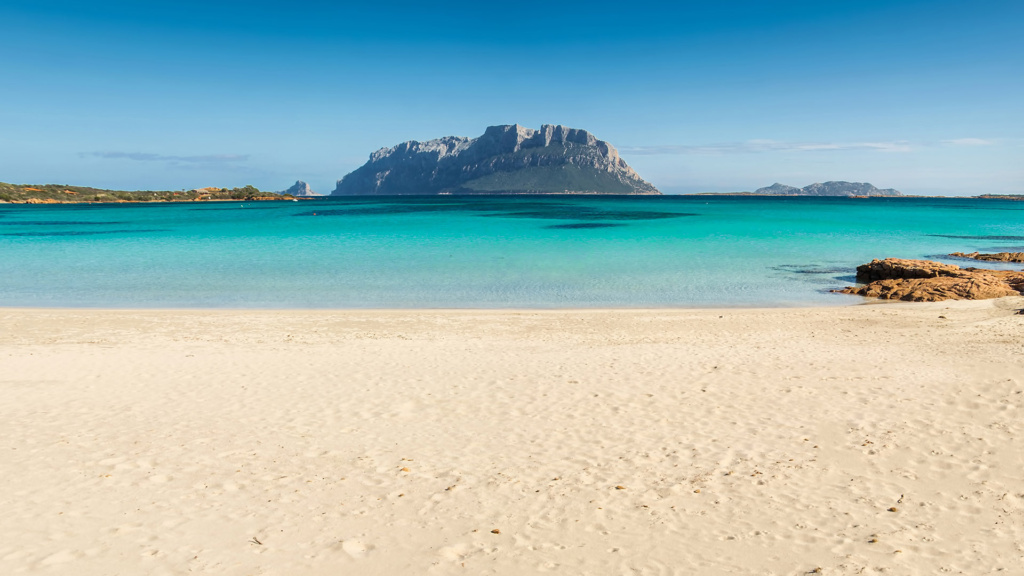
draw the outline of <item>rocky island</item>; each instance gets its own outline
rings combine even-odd
[[[294,185],[285,190],[277,193],[281,195],[288,195],[301,198],[318,197],[323,195],[312,190],[310,186],[305,181],[298,180]]]
[[[822,183],[816,183],[800,188],[778,183],[755,190],[753,194],[758,195],[787,196],[833,196],[856,197],[895,197],[902,196],[902,193],[894,189],[880,189],[869,183],[838,181],[829,181]]]
[[[489,126],[481,137],[473,138],[450,136],[424,142],[410,141],[374,152],[367,163],[338,181],[332,196],[362,195],[514,194],[580,194],[659,195],[660,191],[643,179],[621,159],[613,146],[584,130],[557,125],[543,125],[538,131],[517,125]]]

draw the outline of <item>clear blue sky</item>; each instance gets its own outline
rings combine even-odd
[[[778,181],[797,186],[830,179],[865,181],[915,194],[1024,193],[1024,2],[1017,0],[868,0],[652,2],[438,2],[216,1],[0,0],[0,182],[67,183],[124,189],[172,189],[250,184],[277,191],[302,178],[322,193],[379,147],[449,135],[477,136],[489,125],[558,123],[586,129],[611,142],[640,174],[666,192],[749,190]]]

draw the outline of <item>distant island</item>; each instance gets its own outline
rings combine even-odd
[[[976,199],[1024,201],[1024,194],[986,194],[966,196],[924,195],[905,195],[895,189],[879,189],[868,183],[864,183],[837,181],[812,184],[803,188],[798,188],[777,183],[770,186],[761,188],[753,192],[746,191],[728,192],[705,192],[691,194],[697,196],[764,196],[787,197],[797,196],[858,198],[881,197],[956,199]]]
[[[51,184],[34,185],[24,184],[11,184],[0,182],[0,202],[38,204],[81,203],[167,202],[230,201],[276,201],[295,200],[294,196],[286,192],[278,193],[261,191],[257,188],[250,185],[228,189],[213,187],[174,191],[121,191],[69,185]]]
[[[838,181],[830,181],[822,183],[814,183],[802,188],[776,183],[770,186],[757,189],[752,194],[757,195],[790,196],[832,196],[855,197],[894,197],[903,196],[901,192],[894,189],[880,189],[869,183]]]
[[[489,126],[481,137],[473,138],[450,136],[424,142],[410,141],[373,152],[366,164],[337,181],[333,196],[371,195],[556,194],[660,195],[660,191],[643,179],[621,159],[613,146],[584,130],[557,125],[544,125],[537,131],[517,125]]]
[[[303,198],[314,197],[319,197],[324,195],[314,192],[306,182],[299,180],[292,186],[278,194]]]

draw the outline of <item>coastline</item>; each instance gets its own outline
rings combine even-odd
[[[86,204],[90,205],[123,204],[192,204],[221,203],[270,202],[296,201],[310,198],[262,198],[240,199],[221,198],[178,200],[116,200],[100,201],[78,200],[39,200],[35,199],[11,201],[0,201],[0,203],[19,205],[69,205]]]
[[[0,533],[0,571],[11,573],[219,572],[224,573],[496,573],[807,573],[819,567],[826,573],[853,574],[863,569],[920,574],[944,569],[987,572],[1017,565],[1024,518],[1020,409],[1024,407],[1024,343],[1023,296],[995,300],[803,308],[512,310],[202,310],[0,309],[0,421],[4,467],[0,495],[8,520]]]

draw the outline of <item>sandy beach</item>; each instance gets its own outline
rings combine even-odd
[[[1024,573],[1024,321],[1024,297],[985,301],[790,309],[523,311],[147,311],[0,309],[0,574],[229,574],[233,575],[422,574],[957,574]]]

